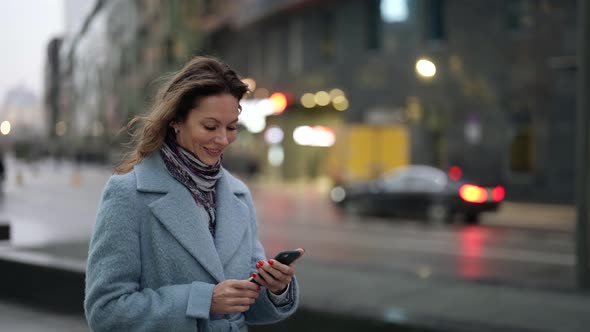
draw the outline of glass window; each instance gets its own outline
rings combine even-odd
[[[534,4],[529,0],[508,0],[506,11],[507,9],[506,23],[509,30],[516,31],[520,31],[532,27],[534,24]]]
[[[324,61],[330,62],[334,59],[335,53],[335,38],[334,33],[335,25],[334,27],[335,22],[334,15],[330,12],[325,12],[321,14],[321,27],[320,53]]]
[[[374,0],[365,1],[366,6],[367,42],[367,49],[372,50],[377,50],[381,48],[382,44],[382,29],[380,9],[380,1]]]
[[[427,2],[424,19],[426,39],[429,40],[442,40],[446,38],[444,8],[445,10],[445,0],[428,0]]]
[[[444,183],[441,183],[437,178],[425,177],[412,176],[407,178],[405,182],[407,190],[411,192],[437,192],[443,189]]]
[[[263,58],[262,43],[259,37],[255,39],[251,39],[248,48],[248,57],[247,55],[248,63],[248,68],[251,76],[259,79],[262,75],[262,68]]]
[[[510,168],[512,172],[519,173],[532,173],[534,168],[533,141],[533,130],[531,126],[524,126],[519,128],[512,140],[510,147]]]
[[[266,64],[266,76],[274,80],[280,78],[281,66],[281,57],[280,53],[281,47],[280,43],[281,41],[281,32],[277,27],[273,27],[267,34],[267,45],[265,49],[267,56],[265,60]]]
[[[408,20],[409,14],[408,4],[408,0],[381,0],[380,7],[380,13],[382,21],[386,23],[404,22],[404,21]]]
[[[395,191],[400,190],[404,188],[404,179],[406,178],[400,177],[390,177],[392,178],[387,178],[382,182],[382,186],[385,190],[390,191]]]
[[[302,18],[296,17],[290,21],[289,30],[289,43],[288,45],[289,49],[288,56],[288,68],[290,73],[295,74],[300,74],[303,69],[303,59],[304,49],[303,36],[303,27]]]

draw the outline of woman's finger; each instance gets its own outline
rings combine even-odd
[[[269,265],[273,268],[280,271],[282,273],[290,276],[294,275],[295,270],[294,267],[295,263],[294,262],[289,265],[286,265],[279,262],[271,258],[268,262]]]

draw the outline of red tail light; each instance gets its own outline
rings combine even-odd
[[[456,166],[452,166],[448,171],[448,175],[450,179],[454,181],[458,181],[462,176],[462,170],[460,167]]]
[[[488,195],[486,189],[478,186],[469,184],[465,184],[460,187],[459,192],[460,196],[464,201],[474,203],[482,203],[486,201]]]
[[[499,202],[503,200],[505,196],[505,190],[502,186],[498,186],[494,188],[492,192],[492,198],[495,202]]]

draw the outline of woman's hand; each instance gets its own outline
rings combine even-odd
[[[274,294],[279,295],[283,293],[291,281],[295,273],[295,261],[289,265],[283,264],[273,259],[269,259],[268,261],[259,261],[256,266],[259,275],[253,275],[254,280],[261,286],[264,286]],[[296,249],[303,255],[305,251],[301,248]]]
[[[248,280],[225,280],[218,284],[214,287],[210,310],[211,314],[227,314],[243,312],[249,310],[250,305],[253,304],[259,295],[260,287]]]

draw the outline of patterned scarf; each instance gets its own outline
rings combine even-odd
[[[220,161],[216,164],[212,166],[207,165],[201,161],[194,155],[177,144],[173,135],[168,135],[165,142],[161,148],[160,153],[170,174],[187,188],[191,193],[197,205],[204,207],[209,216],[209,230],[212,236],[215,236],[216,215],[215,214],[215,187],[217,180],[221,177],[220,166]]]

